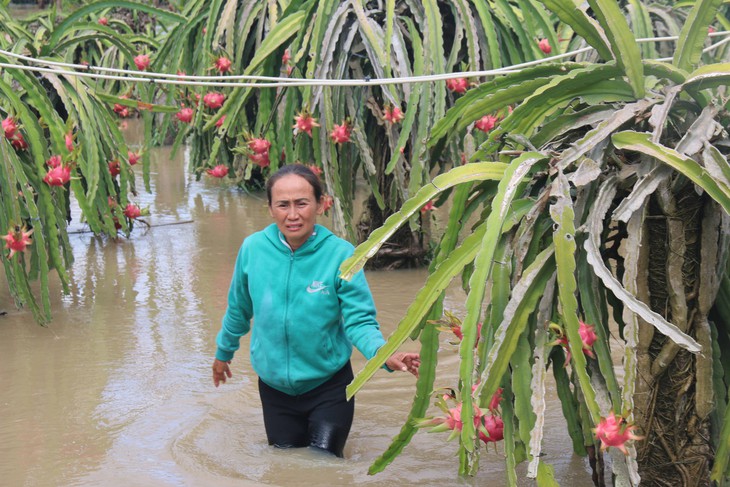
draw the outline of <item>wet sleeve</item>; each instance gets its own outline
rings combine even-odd
[[[338,293],[343,319],[343,324],[346,335],[351,342],[368,360],[372,358],[385,341],[376,318],[376,311],[374,301],[363,271],[359,271],[350,281],[339,279]]]
[[[253,315],[253,309],[251,297],[248,289],[247,258],[246,246],[244,242],[237,257],[228,294],[228,305],[222,321],[222,326],[217,336],[216,345],[217,343],[216,359],[223,361],[228,361],[232,359],[234,354],[240,347],[240,338],[250,331],[250,322]]]

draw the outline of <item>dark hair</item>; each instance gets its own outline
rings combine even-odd
[[[284,176],[291,175],[299,176],[303,178],[312,186],[316,200],[318,203],[323,195],[323,187],[318,175],[317,175],[308,167],[298,163],[283,166],[270,176],[266,184],[266,189],[268,204],[271,205],[272,201],[272,189],[275,183]]]

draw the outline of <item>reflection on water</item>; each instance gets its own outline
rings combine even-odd
[[[71,269],[72,289],[68,297],[55,293],[52,324],[45,329],[34,324],[30,313],[14,310],[6,290],[0,296],[8,315],[0,319],[0,477],[4,486],[70,486],[123,485],[127,486],[274,485],[391,485],[404,482],[431,485],[452,484],[502,486],[505,480],[501,446],[483,456],[476,479],[456,480],[456,443],[445,443],[446,434],[418,433],[400,457],[380,475],[367,476],[367,468],[399,431],[410,405],[414,382],[411,375],[379,372],[357,397],[356,418],[343,460],[306,450],[276,451],[266,444],[255,378],[245,353],[239,353],[233,363],[234,378],[218,389],[212,386],[210,372],[215,337],[225,306],[227,289],[235,256],[243,237],[269,223],[263,196],[249,195],[220,181],[196,181],[185,173],[183,154],[171,159],[169,148],[153,149],[152,194],[141,191],[135,202],[150,207],[149,229],[140,224],[130,238],[102,239],[85,232],[77,214],[70,230],[75,260]],[[385,334],[390,333],[426,277],[425,270],[368,273]],[[564,485],[584,485],[590,481],[582,460],[572,455],[559,406],[554,397],[549,405],[544,460],[555,466],[557,479]],[[438,386],[456,384],[457,350],[443,337]],[[463,296],[452,291],[446,306],[455,310],[463,309]],[[356,371],[365,364],[358,352],[352,357]],[[133,144],[139,132],[129,132]],[[241,349],[249,347],[245,337]]]

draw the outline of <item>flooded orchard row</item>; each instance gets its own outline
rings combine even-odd
[[[366,469],[388,446],[406,418],[415,389],[412,375],[378,372],[356,397],[356,415],[343,460],[306,450],[278,451],[266,444],[255,377],[245,352],[239,352],[232,364],[234,377],[218,389],[212,386],[210,369],[235,255],[243,238],[270,222],[263,194],[246,194],[223,181],[197,180],[186,174],[183,153],[172,159],[168,148],[152,149],[152,194],[144,191],[138,174],[139,206],[150,207],[149,228],[139,224],[130,238],[113,241],[92,236],[75,217],[71,238],[75,260],[71,268],[72,292],[64,296],[54,287],[53,322],[46,328],[36,325],[29,312],[15,310],[6,289],[0,296],[7,315],[0,318],[0,477],[4,486],[85,486],[108,485],[142,486],[261,485],[392,485],[405,482],[427,486],[450,484],[500,486],[505,484],[503,445],[493,446],[481,457],[479,475],[472,479],[457,479],[457,442],[446,443],[446,434],[419,433],[385,472],[369,477]],[[367,273],[385,336],[392,331],[427,276],[425,269]],[[546,427],[545,460],[556,468],[556,477],[562,485],[586,485],[590,480],[584,460],[573,455],[558,401],[550,397]],[[456,386],[458,351],[443,333],[437,386]],[[454,289],[445,306],[458,314],[463,311],[463,296]],[[357,350],[352,363],[357,372],[365,363]],[[523,485],[531,485],[522,468],[520,473]],[[407,343],[406,349],[417,350],[417,343]],[[249,346],[246,338],[242,339],[242,351]]]

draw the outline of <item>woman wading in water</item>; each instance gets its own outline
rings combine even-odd
[[[213,380],[216,387],[232,376],[229,364],[239,347],[240,337],[249,332],[252,318],[256,321],[252,332],[250,350],[252,367],[257,374],[266,432],[269,444],[282,448],[304,447],[309,446],[328,451],[341,458],[354,415],[354,400],[346,401],[345,388],[354,379],[350,361],[353,345],[369,360],[385,342],[380,331],[373,299],[362,270],[348,282],[339,278],[339,265],[353,253],[353,246],[316,223],[317,216],[323,213],[323,190],[319,178],[306,166],[294,164],[285,166],[271,176],[266,185],[269,211],[274,223],[245,239],[238,254],[228,295],[228,305],[217,340],[216,357],[213,364]],[[407,371],[417,376],[420,359],[417,353],[396,352],[386,362],[387,369]]]

